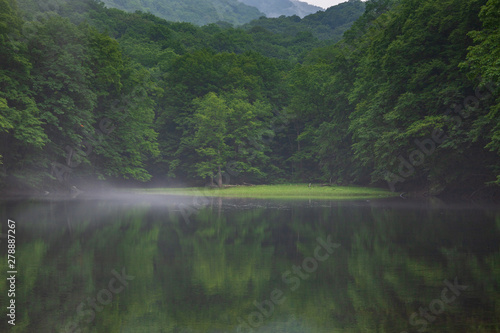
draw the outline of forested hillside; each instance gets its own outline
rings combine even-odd
[[[306,31],[310,32],[316,37],[322,40],[339,41],[342,37],[345,31],[349,29],[354,22],[364,13],[365,7],[365,3],[359,0],[349,0],[348,2],[342,3],[336,6],[331,7],[325,11],[321,11],[307,16],[302,19],[296,15],[292,16],[282,16],[278,18],[270,18],[262,17],[257,20],[254,20],[244,26],[245,28],[262,27],[277,34],[295,34],[302,31]]]
[[[39,188],[68,187],[81,181],[130,179],[195,184],[210,182],[241,183],[269,183],[299,181],[388,186],[395,190],[422,189],[435,193],[460,189],[470,194],[493,189],[500,183],[500,133],[498,84],[500,76],[500,0],[373,0],[367,2],[365,12],[335,45],[332,40],[320,40],[306,29],[272,32],[264,27],[234,28],[222,24],[197,27],[191,24],[168,22],[149,14],[123,12],[90,0],[44,2],[0,0],[0,127],[1,181],[4,188]]]
[[[283,15],[288,16],[292,16],[296,15],[300,17],[315,13],[322,10],[322,8],[317,6],[311,5],[305,2],[296,0],[238,0],[248,5],[255,7],[265,14],[268,18],[279,17]]]
[[[167,20],[179,22],[188,22],[199,25],[203,25],[220,21],[228,22],[232,24],[239,25],[243,24],[264,15],[264,14],[254,7],[246,5],[238,0],[140,0],[103,0],[106,6],[123,10],[130,12],[140,11],[150,13]]]

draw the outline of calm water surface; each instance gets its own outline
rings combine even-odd
[[[386,200],[380,201],[273,201],[267,200],[178,198],[166,196],[145,196],[113,198],[104,196],[51,201],[23,200],[0,202],[1,232],[0,304],[3,309],[0,332],[306,332],[500,332],[500,209],[496,206],[452,204],[435,201]],[[7,274],[7,219],[16,221],[16,326],[9,326],[6,308],[9,304]]]

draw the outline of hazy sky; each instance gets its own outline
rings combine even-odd
[[[346,2],[349,0],[301,0],[301,1],[324,8],[328,8],[332,6],[336,5],[340,3]]]

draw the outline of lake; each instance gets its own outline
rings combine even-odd
[[[303,200],[289,201],[181,197],[154,195],[129,196],[123,194],[46,200],[9,200],[0,203],[2,276],[0,280],[1,332],[329,332],[500,332],[500,207],[491,205],[442,202],[436,199],[423,200],[397,199],[342,201]],[[9,219],[15,222],[15,273],[9,274],[7,252]],[[15,300],[15,326],[9,323],[8,308]]]

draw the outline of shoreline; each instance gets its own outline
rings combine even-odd
[[[500,193],[493,188],[493,193],[480,193],[465,191],[452,191],[436,194],[426,189],[392,192],[388,189],[379,187],[353,186],[342,186],[319,184],[313,184],[310,188],[307,184],[301,183],[297,184],[247,185],[227,185],[222,188],[214,187],[163,187],[159,188],[110,186],[104,186],[82,187],[75,190],[71,188],[53,188],[48,191],[33,189],[23,189],[15,188],[5,189],[0,192],[0,200],[4,201],[15,200],[40,199],[46,200],[57,199],[66,199],[102,197],[108,194],[149,195],[167,195],[183,197],[193,196],[198,197],[203,196],[210,197],[296,200],[355,200],[392,198],[411,199],[430,199],[434,198],[447,201],[500,203]]]
[[[319,200],[342,200],[371,199],[397,197],[399,193],[390,191],[385,189],[353,186],[323,186],[313,185],[310,187],[306,184],[289,184],[285,185],[257,185],[249,186],[243,185],[220,188],[200,187],[172,188],[136,189],[129,190],[143,194],[190,196],[203,196],[212,197],[235,198],[274,199],[285,199],[306,200],[310,199]]]

